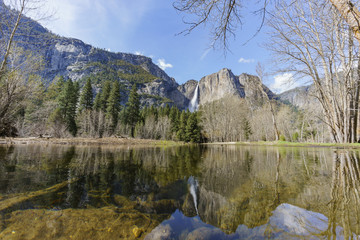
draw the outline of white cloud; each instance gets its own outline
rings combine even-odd
[[[148,13],[152,9],[154,4],[154,0],[142,0],[122,1],[113,0],[109,1],[109,3],[113,16],[114,16],[118,19],[118,23],[121,23],[123,29],[130,29],[139,24],[141,24],[141,21],[144,15]]]
[[[144,53],[140,51],[135,51],[135,55],[144,55]]]
[[[52,21],[40,21],[43,25],[52,31],[62,36],[77,38],[94,45],[100,47],[108,44],[105,42],[110,42],[108,34],[117,34],[121,33],[124,37],[120,38],[116,46],[119,49],[124,48],[126,36],[134,34],[137,28],[142,22],[144,16],[150,12],[154,7],[154,0],[134,0],[130,1],[124,0],[75,0],[45,0],[44,12],[54,12]]]
[[[241,57],[238,61],[240,63],[252,63],[256,61],[253,59],[246,59]]]
[[[86,35],[92,35],[95,33],[100,34],[95,30],[105,28],[108,23],[108,10],[104,4],[102,0],[79,0],[75,1],[71,0],[50,0],[45,2],[44,10],[47,9],[47,11],[54,12],[53,16],[54,20],[52,21],[42,23],[47,27],[53,31],[58,34],[67,36],[72,37],[82,38]]]
[[[295,80],[292,73],[285,73],[283,74],[279,74],[275,76],[274,77],[274,83],[270,85],[270,89],[276,93],[280,93],[294,88],[299,86],[301,85],[297,82]]]
[[[172,64],[168,63],[165,62],[165,59],[158,59],[157,61],[157,65],[163,70],[165,70],[167,68],[172,68],[173,66]]]

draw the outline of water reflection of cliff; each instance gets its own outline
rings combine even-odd
[[[90,236],[95,239],[99,231],[110,239],[122,237],[131,238],[144,236],[163,220],[169,217],[177,208],[192,214],[194,205],[188,191],[187,179],[193,175],[199,175],[197,166],[201,158],[202,149],[197,147],[171,148],[154,148],[134,149],[107,147],[92,148],[84,147],[19,146],[14,147],[0,147],[0,239],[44,238],[66,236],[74,231],[74,225],[78,227],[77,234],[71,236],[83,239]],[[115,235],[120,231],[128,231],[121,235]],[[80,232],[89,232],[81,237]],[[47,222],[53,222],[49,228]],[[82,219],[80,223],[75,220]],[[72,225],[67,226],[67,222]]]
[[[97,218],[103,218],[103,228],[109,225],[119,224],[128,229],[122,236],[134,237],[136,228],[140,229],[139,236],[143,237],[164,220],[173,218],[172,214],[178,209],[183,216],[192,218],[198,215],[197,219],[220,229],[225,234],[238,234],[235,236],[250,236],[241,231],[253,234],[249,229],[266,229],[267,236],[274,236],[278,222],[274,216],[280,211],[289,217],[293,217],[294,211],[303,212],[305,216],[312,216],[314,211],[322,221],[328,218],[328,227],[318,232],[317,236],[335,236],[341,227],[343,236],[351,236],[360,232],[359,215],[359,156],[357,152],[347,151],[338,151],[334,153],[328,149],[270,148],[227,146],[151,148],[22,146],[0,148],[0,224],[0,239],[6,233],[11,235],[11,229],[21,230],[20,218],[26,221],[28,217],[44,219],[27,223],[27,230],[32,223],[34,231],[41,228],[45,222],[58,217],[52,210],[59,210],[66,214],[60,217],[65,225],[51,229],[61,229],[57,234],[72,232],[66,226],[67,221],[77,224],[73,219],[82,217],[92,224],[84,226],[79,223],[79,228],[92,232],[91,228],[100,224]],[[108,234],[115,230],[111,227]]]
[[[203,177],[200,181],[199,202],[199,212],[201,219],[205,222],[218,227],[227,233],[234,233],[240,224],[250,228],[255,228],[268,223],[276,208],[283,203],[291,204],[304,209],[323,214],[329,217],[329,227],[327,231],[323,231],[320,235],[336,236],[337,232],[335,229],[340,226],[344,228],[343,233],[346,238],[353,233],[359,234],[359,198],[359,160],[358,153],[352,152],[333,153],[327,150],[308,149],[304,151],[298,149],[258,148],[242,148],[241,152],[235,147],[216,147],[205,152],[204,160],[201,164]]]

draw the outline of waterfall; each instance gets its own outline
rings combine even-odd
[[[193,97],[190,102],[189,107],[188,107],[190,112],[193,112],[197,110],[198,108],[198,101],[199,83],[198,83],[195,89]]]
[[[190,176],[188,180],[188,184],[190,185],[190,194],[191,194],[193,198],[194,204],[196,211],[197,215],[199,215],[197,205],[197,198],[196,191],[197,193],[198,184],[197,180],[192,176]]]

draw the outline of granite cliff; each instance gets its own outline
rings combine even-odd
[[[258,87],[259,79],[258,77],[244,73],[239,76],[234,75],[230,69],[225,68],[217,72],[204,77],[198,82],[194,80],[191,80],[178,87],[179,91],[184,94],[186,98],[191,99],[194,95],[197,84],[199,84],[199,89],[198,98],[199,105],[205,104],[228,96],[233,96],[241,98],[247,98],[252,100],[262,98],[262,94]],[[276,95],[272,92],[264,85],[262,85],[264,91],[266,92],[270,99],[275,99]]]
[[[41,77],[43,82],[48,85],[58,76],[63,76],[79,82],[83,84],[87,76],[92,76],[93,85],[98,90],[100,83],[106,79],[114,81],[119,81],[122,89],[122,98],[123,104],[127,99],[129,90],[133,83],[137,83],[139,93],[141,97],[141,101],[143,105],[162,105],[166,104],[175,105],[182,109],[187,108],[197,86],[199,83],[199,96],[198,103],[201,105],[224,97],[230,95],[236,96],[240,98],[249,97],[257,98],[261,95],[255,85],[259,78],[247,74],[243,74],[236,76],[228,69],[222,69],[218,72],[204,77],[198,82],[194,80],[190,80],[180,86],[173,78],[169,77],[165,72],[152,62],[151,58],[139,55],[118,52],[116,53],[97,48],[85,43],[79,39],[61,37],[51,32],[32,19],[24,17],[18,30],[15,39],[16,45],[29,52],[39,57],[44,63],[43,69],[38,73]],[[16,13],[6,7],[0,2],[0,13],[4,16],[11,18]],[[0,28],[5,33],[0,36],[0,40],[8,36],[10,28],[6,27],[4,23],[0,23]],[[263,86],[269,97],[273,98],[276,96],[265,86]]]
[[[292,89],[284,92],[278,95],[279,99],[284,102],[295,106],[301,109],[318,108],[320,108],[320,102],[316,99],[315,94],[315,90],[313,85],[309,85],[307,86],[303,86]]]

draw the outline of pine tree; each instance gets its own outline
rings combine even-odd
[[[100,101],[101,109],[104,112],[106,112],[107,108],[108,99],[110,95],[111,89],[111,83],[108,79],[107,81],[105,81],[102,88],[101,97]]]
[[[129,126],[130,124],[131,130],[131,137],[134,137],[135,129],[135,127],[140,118],[140,101],[139,96],[137,92],[137,89],[136,84],[134,84],[130,92],[129,99],[126,105],[127,106],[126,115],[126,121]]]
[[[116,82],[113,82],[111,90],[109,97],[107,101],[107,108],[106,110],[108,119],[109,118],[111,118],[111,132],[113,133],[116,127],[118,122],[118,118],[120,110],[121,105],[120,104],[121,99],[120,96],[120,86],[118,81],[114,81]]]
[[[243,128],[245,140],[249,140],[249,139],[253,132],[252,131],[251,126],[249,121],[245,118],[243,121],[242,126],[242,130]]]
[[[159,113],[158,109],[153,106],[155,105],[153,105],[151,106],[149,111],[150,115],[153,115],[154,116],[156,123],[158,120]]]
[[[165,116],[169,116],[170,112],[170,107],[167,103],[163,111],[163,115]]]
[[[57,78],[50,84],[51,85],[47,88],[46,93],[45,100],[47,101],[56,100],[56,99],[59,95],[63,89],[65,84],[65,81],[63,76],[61,76]]]
[[[185,141],[185,133],[187,122],[187,115],[185,111],[183,110],[181,113],[180,117],[179,128],[177,132],[177,139],[180,141]]]
[[[185,130],[185,141],[190,142],[199,143],[201,139],[201,135],[200,128],[198,124],[198,117],[196,113],[191,113],[187,121],[187,124]]]
[[[178,108],[174,106],[172,106],[170,110],[169,117],[171,121],[171,130],[173,133],[177,133],[177,132],[179,128],[179,124],[180,112]]]
[[[143,125],[145,123],[145,119],[149,116],[150,110],[148,106],[145,106],[140,112],[140,120]]]
[[[101,92],[98,92],[95,97],[93,105],[93,110],[99,111],[101,107]]]
[[[80,98],[80,103],[79,101],[80,106],[80,110],[91,110],[93,106],[93,90],[91,84],[91,79],[89,78],[88,77],[85,85],[84,85]]]
[[[64,87],[61,93],[58,98],[58,100],[59,110],[63,120],[66,124],[67,128],[72,135],[75,136],[77,132],[77,128],[75,120],[76,116],[76,108],[78,100],[79,89],[79,85],[77,82],[74,84],[71,79],[70,79],[65,82]]]

